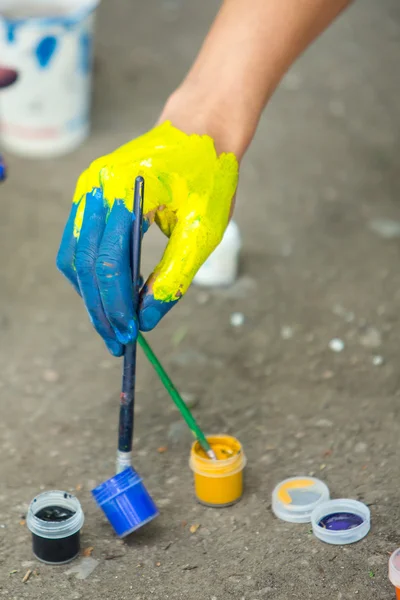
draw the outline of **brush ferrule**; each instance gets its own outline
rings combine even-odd
[[[117,474],[132,466],[132,452],[125,452],[117,450],[116,472]]]

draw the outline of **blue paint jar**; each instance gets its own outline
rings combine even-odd
[[[120,537],[124,537],[141,527],[155,518],[159,513],[155,504],[145,487],[140,477],[131,466],[92,490],[92,494],[97,504],[103,511],[116,533]]]

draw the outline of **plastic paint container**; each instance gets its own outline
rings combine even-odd
[[[214,287],[232,285],[236,280],[238,274],[239,256],[241,245],[241,238],[239,229],[237,225],[234,221],[230,221],[221,242],[207,260],[200,268],[193,280],[196,285]]]
[[[33,551],[34,555],[41,561],[48,564],[63,564],[69,562],[76,557],[80,549],[80,533],[84,520],[84,516],[80,503],[76,497],[66,492],[57,490],[45,492],[34,498],[29,507],[27,517],[27,526],[32,533]]]
[[[17,154],[35,157],[48,157],[61,155],[74,149],[85,139],[89,131],[92,63],[92,45],[95,9],[100,0],[11,0],[0,0],[0,48],[1,66],[9,69],[15,74],[14,81],[0,88],[0,138],[5,148]]]
[[[124,537],[141,527],[155,518],[159,513],[157,508],[151,497],[147,491],[139,475],[135,472],[133,468],[129,467],[100,485],[92,491],[93,496],[98,506],[102,509],[110,523],[119,537]]]
[[[325,483],[313,477],[300,476],[287,479],[278,484],[274,490],[272,496],[272,508],[275,515],[282,520],[293,523],[306,523],[311,521],[311,515],[314,509],[320,504],[329,500],[330,496],[329,490]]]
[[[191,450],[189,465],[194,474],[195,493],[199,502],[207,506],[220,507],[232,505],[241,498],[243,490],[243,470],[246,464],[246,459],[241,444],[236,438],[227,435],[207,436],[207,440],[217,456],[218,461],[212,461],[206,454],[198,442],[194,443]]]
[[[368,533],[370,529],[370,510],[366,505],[358,501],[349,499],[336,499],[322,503],[315,508],[311,516],[311,521],[314,535],[320,540],[330,544],[341,545],[349,544],[357,542],[365,537]]]
[[[400,600],[400,548],[390,555],[389,564],[389,579],[395,588],[396,590],[396,596],[397,600]]]

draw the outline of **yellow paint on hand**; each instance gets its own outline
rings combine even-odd
[[[117,199],[122,200],[128,210],[132,211],[134,179],[141,174],[145,179],[144,217],[151,222],[155,221],[160,228],[170,239],[161,261],[150,278],[150,286],[156,300],[173,301],[185,293],[198,269],[221,241],[228,222],[232,201],[238,181],[238,161],[232,152],[217,156],[213,140],[209,136],[189,135],[176,128],[169,122],[165,122],[150,131],[124,145],[113,152],[94,161],[78,180],[73,202],[79,203],[74,226],[74,237],[79,238],[84,215],[86,193],[97,187],[102,187],[104,199],[109,211]]]
[[[292,504],[292,499],[289,493],[289,490],[298,489],[302,489],[316,485],[314,481],[309,479],[299,479],[294,481],[289,481],[285,483],[279,488],[278,493],[278,498],[282,503],[287,504]]]

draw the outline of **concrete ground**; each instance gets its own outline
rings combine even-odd
[[[194,501],[191,474],[187,466],[190,438],[150,366],[140,357],[134,463],[159,506],[161,517],[124,542],[117,540],[89,494],[92,487],[113,474],[121,363],[110,357],[91,328],[80,300],[56,271],[54,261],[76,178],[89,161],[152,126],[164,99],[184,75],[216,10],[217,1],[185,2],[178,0],[119,1],[104,3],[99,12],[93,132],[87,143],[73,155],[58,160],[35,162],[9,157],[11,179],[1,188],[0,387],[1,410],[0,561],[0,595],[8,599],[119,600],[191,600],[386,599],[394,597],[387,576],[388,554],[400,545],[399,461],[400,417],[399,392],[400,209],[399,138],[400,108],[399,96],[400,8],[397,0],[361,0],[293,67],[266,111],[242,170],[237,216],[244,238],[242,277],[233,290],[214,292],[194,290],[149,338],[181,390],[199,400],[194,412],[207,432],[231,432],[241,439],[248,457],[245,494],[240,504],[225,510],[206,509]],[[359,498],[371,507],[373,528],[368,538],[348,548],[324,545],[310,534],[310,526],[280,523],[270,512],[273,485],[289,475],[314,473],[328,483],[333,496]],[[91,558],[61,567],[48,567],[33,561],[29,533],[21,521],[31,498],[43,489],[76,490],[86,514],[82,546],[93,549]],[[154,234],[145,244],[146,271],[155,263],[162,246],[161,237]],[[246,320],[240,328],[231,327],[230,314],[242,311]],[[335,354],[328,348],[332,337],[345,341],[344,351]],[[21,581],[30,568],[33,572],[27,584]],[[201,524],[196,533],[189,533],[193,524]]]

